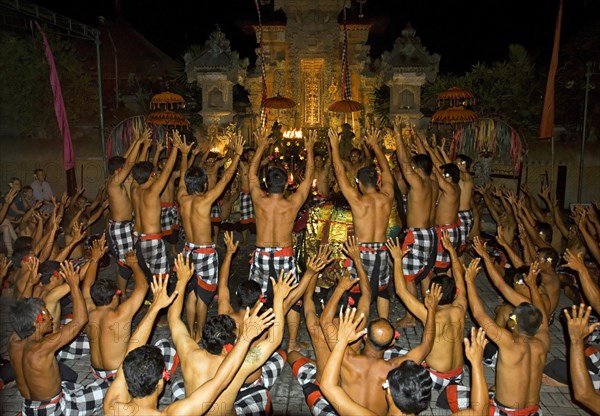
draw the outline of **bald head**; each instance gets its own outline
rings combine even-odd
[[[379,318],[370,322],[368,326],[367,337],[372,346],[380,350],[388,348],[391,344],[394,339],[395,333],[394,327],[392,325],[389,321],[383,318]]]

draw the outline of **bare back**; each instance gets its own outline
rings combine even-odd
[[[136,220],[134,226],[135,231],[146,234],[155,234],[161,232],[160,217],[161,208],[160,203],[160,194],[153,194],[148,187],[149,183],[145,183],[132,190],[132,201],[135,213]]]
[[[355,234],[359,242],[365,243],[368,242],[385,242],[387,237],[387,228],[392,205],[392,198],[388,195],[375,191],[360,195],[357,201],[351,204]]]
[[[206,197],[202,194],[195,194],[193,195],[183,195],[179,197],[180,210],[183,226],[186,231],[186,240],[191,243],[199,245],[212,244],[210,215],[211,207],[214,201]]]
[[[106,189],[108,196],[111,219],[116,222],[131,221],[133,217],[132,216],[133,209],[131,201],[125,185],[119,182],[117,182],[115,174],[108,180]]]
[[[425,361],[429,367],[439,372],[448,372],[464,366],[463,350],[463,339],[465,312],[464,308],[452,305],[445,305],[443,306],[438,306],[435,317],[436,327],[436,339],[430,352]]]
[[[433,201],[431,191],[431,181],[428,177],[423,180],[423,185],[418,187],[411,186],[408,193],[407,214],[407,226],[413,228],[428,228],[431,226],[430,213]]]
[[[117,312],[109,307],[100,307],[89,311],[89,321],[87,329],[87,333],[90,344],[91,365],[95,368],[102,370],[117,370],[125,357],[131,332],[131,320],[122,318]]]
[[[288,247],[292,246],[292,231],[299,207],[281,194],[276,194],[268,195],[263,193],[259,198],[253,198],[256,220],[256,247]]]
[[[456,187],[456,192],[446,192],[442,190],[440,192],[436,211],[435,220],[435,225],[447,225],[456,224],[458,220],[458,215],[460,199],[460,192],[457,184],[453,186]]]
[[[459,211],[469,211],[472,207],[471,203],[474,184],[472,177],[469,173],[461,172],[460,177],[459,183],[460,191],[460,198]]]

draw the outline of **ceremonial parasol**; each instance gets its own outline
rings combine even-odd
[[[474,95],[470,92],[457,87],[453,87],[437,95],[436,99],[436,103],[438,108],[446,107],[447,108],[452,107],[467,106],[471,106],[475,104],[475,99]]]
[[[431,119],[431,123],[446,124],[454,124],[470,122],[477,120],[478,116],[474,111],[467,109],[462,106],[452,107],[445,109],[439,110],[434,113]]]
[[[176,108],[181,108],[185,107],[185,101],[183,97],[177,94],[168,91],[155,95],[152,97],[150,105],[153,110],[164,108],[165,110],[169,108],[171,109]]]
[[[151,124],[163,125],[170,126],[189,126],[189,122],[186,117],[182,115],[169,110],[163,110],[161,111],[157,111],[150,114],[146,117],[146,123]]]
[[[296,102],[289,98],[277,94],[276,96],[265,99],[263,105],[268,108],[277,109],[285,109],[292,108],[296,106]]]
[[[328,107],[329,111],[341,113],[351,113],[360,111],[364,110],[364,106],[359,102],[353,100],[346,99],[340,100],[333,103]]]

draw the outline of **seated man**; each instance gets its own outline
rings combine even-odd
[[[179,293],[175,290],[171,296],[167,295],[168,275],[165,279],[155,276],[151,285],[154,300],[147,313],[130,339],[126,356],[104,400],[104,415],[138,414],[143,415],[153,414],[176,415],[198,415],[206,413],[219,394],[229,385],[244,360],[252,339],[273,323],[273,315],[268,312],[258,316],[259,307],[247,313],[242,330],[239,334],[239,340],[218,368],[215,376],[209,379],[185,399],[171,404],[161,411],[158,408],[158,398],[174,370],[168,367],[173,358],[171,354],[167,363],[159,347],[144,345],[147,341],[159,311],[172,303]]]
[[[10,335],[8,348],[11,364],[15,372],[18,388],[24,399],[22,410],[24,415],[51,414],[77,415],[89,413],[100,407],[108,384],[105,380],[97,380],[86,386],[61,381],[58,364],[55,354],[60,348],[66,345],[82,330],[88,319],[84,301],[79,285],[79,277],[70,263],[66,262],[62,268],[62,273],[71,290],[73,302],[73,319],[53,334],[46,335],[52,331],[52,318],[46,309],[43,301],[37,298],[28,298],[17,302],[11,312],[11,322],[15,332]]]

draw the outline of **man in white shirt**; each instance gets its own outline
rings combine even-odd
[[[35,180],[31,183],[31,187],[33,191],[33,198],[36,202],[41,200],[44,204],[44,208],[51,207],[50,201],[53,196],[53,192],[51,186],[46,180],[46,174],[44,169],[39,168],[34,171]]]

